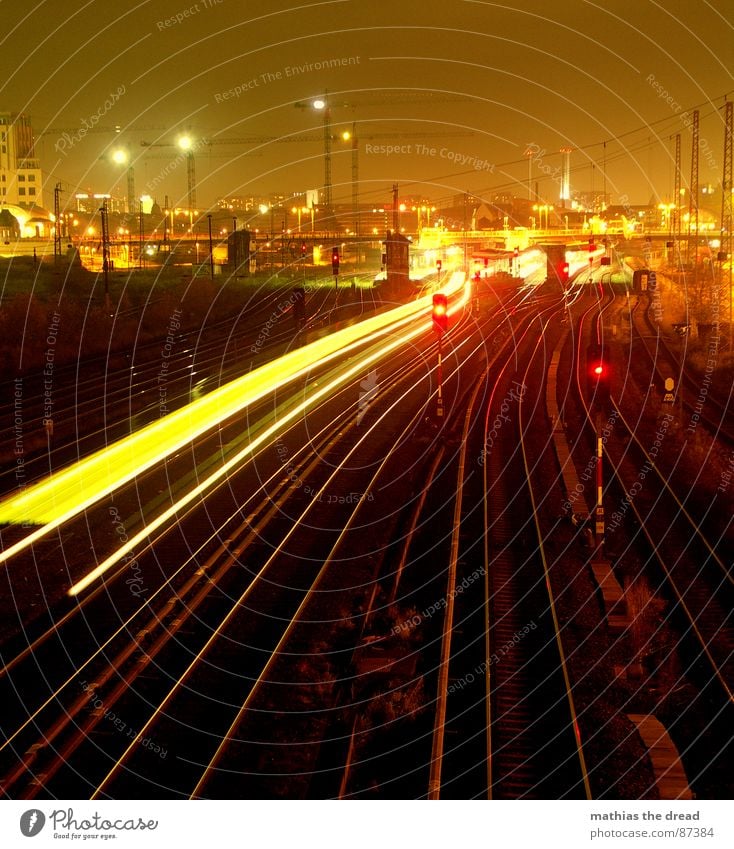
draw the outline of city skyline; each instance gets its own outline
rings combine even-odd
[[[31,116],[48,204],[48,188],[60,181],[68,194],[89,189],[125,196],[126,169],[111,161],[114,150],[123,146],[134,169],[136,192],[176,206],[187,206],[187,161],[176,141],[185,134],[192,141],[199,206],[211,207],[220,196],[300,192],[324,188],[324,112],[310,107],[317,98],[328,100],[334,202],[351,201],[355,151],[358,160],[360,201],[384,202],[386,188],[397,181],[405,192],[438,200],[468,191],[485,200],[504,191],[519,197],[535,194],[550,202],[560,199],[561,148],[570,148],[571,192],[604,193],[612,204],[623,196],[633,203],[670,200],[674,178],[673,135],[681,133],[683,186],[690,180],[691,111],[700,111],[700,184],[720,185],[724,97],[733,90],[724,14],[709,2],[695,14],[684,3],[662,9],[653,4],[623,3],[610,10],[581,1],[548,10],[536,2],[517,8],[477,2],[460,2],[453,17],[441,3],[423,4],[419,21],[407,3],[393,4],[387,21],[377,23],[370,11],[343,0],[292,9],[281,3],[269,3],[259,15],[243,16],[228,0],[202,0],[182,9],[177,0],[121,6],[117,19],[101,23],[90,13],[94,6],[77,4],[69,14],[44,6],[12,21],[3,46],[12,71],[0,88],[0,105],[6,110]],[[356,133],[357,141],[341,139],[342,132]],[[223,139],[247,139],[247,143],[223,144]]]

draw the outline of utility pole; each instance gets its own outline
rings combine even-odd
[[[728,293],[729,305],[729,351],[734,350],[734,329],[732,325],[732,252],[733,242],[732,235],[733,215],[732,178],[733,164],[732,159],[733,121],[734,103],[728,100],[725,104],[725,123],[722,180],[722,197],[721,230],[719,262],[720,260],[720,286]]]
[[[102,206],[99,210],[101,216],[102,238],[103,268],[105,308],[106,314],[110,315],[109,279],[108,275],[109,269],[109,232],[107,202],[105,198]]]
[[[351,153],[352,202],[353,228],[356,237],[359,238],[360,232],[359,195],[359,158],[358,143],[356,129],[356,122],[353,122],[351,140],[352,144]],[[357,259],[359,263],[359,244],[357,244]]]
[[[532,203],[532,160],[533,152],[529,146],[526,150],[524,155],[528,158],[528,184],[527,182],[528,199],[529,203]]]
[[[331,208],[332,200],[331,152],[332,139],[331,138],[330,106],[328,96],[328,91],[325,91],[323,102],[324,151],[324,203],[327,208]]]
[[[132,215],[136,210],[137,203],[135,193],[135,187],[134,168],[132,164],[129,164],[127,170],[127,197],[128,213]]]
[[[673,238],[676,243],[677,255],[680,256],[680,229],[681,217],[680,213],[681,203],[681,137],[680,133],[675,135],[675,166],[674,185],[673,202],[674,206],[672,211],[673,217]]]
[[[61,255],[61,228],[60,207],[61,183],[57,183],[54,189],[54,213],[55,217],[54,236],[54,262],[57,262]]]
[[[142,203],[139,208],[139,266],[141,270],[144,268],[144,213]]]
[[[212,228],[212,215],[207,213],[208,225],[209,248],[210,266],[210,277],[213,282],[214,279],[214,268],[213,251]]]
[[[196,208],[196,187],[195,166],[194,151],[190,147],[186,152],[187,170],[187,181],[188,197],[187,197],[189,209],[192,210]]]
[[[697,257],[699,217],[698,202],[699,162],[699,110],[693,112],[692,132],[691,175],[689,190],[689,209],[687,262],[690,263],[691,240],[692,227],[694,239],[694,254],[693,258],[694,270],[694,292],[696,291],[697,277]]]

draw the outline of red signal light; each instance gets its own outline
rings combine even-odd
[[[603,406],[609,402],[610,379],[610,372],[609,365],[605,358],[600,345],[593,343],[587,347],[587,389],[593,399]]]
[[[448,324],[448,313],[447,315],[448,305],[447,296],[443,294],[435,294],[433,297],[433,309],[432,314],[434,331],[441,334],[447,330]]]
[[[332,249],[332,268],[334,275],[338,274],[340,259],[338,246]]]

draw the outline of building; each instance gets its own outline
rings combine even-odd
[[[30,210],[33,206],[43,207],[41,168],[39,162],[34,155],[34,138],[29,116],[0,111],[0,206],[14,206]]]
[[[91,215],[96,215],[106,201],[108,213],[123,215],[126,211],[126,204],[125,199],[119,198],[112,196],[108,193],[95,193],[90,191],[86,192],[79,192],[75,194],[76,212]]]

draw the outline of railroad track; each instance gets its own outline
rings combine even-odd
[[[696,413],[697,417],[696,421],[704,425],[712,436],[725,442],[730,446],[734,446],[734,431],[727,424],[731,417],[734,387],[729,387],[729,395],[724,403],[715,394],[707,391],[703,403],[699,403],[702,389],[702,382],[693,378],[680,364],[677,354],[672,351],[660,329],[650,318],[651,305],[638,295],[636,302],[630,314],[631,344],[639,340],[654,373],[658,378],[661,387],[667,377],[674,376],[677,387],[675,404],[680,404],[677,393],[682,392],[682,406],[691,413]],[[645,329],[654,337],[654,349],[649,343],[652,338],[636,327],[634,318],[641,314]]]
[[[261,639],[269,648],[245,649],[245,660],[255,671],[280,639],[273,622],[291,621],[283,611],[299,606],[310,585],[301,575],[293,575],[293,558],[284,548],[295,528],[303,526],[329,489],[339,486],[334,477],[344,469],[354,448],[339,460],[337,469],[316,487],[298,516],[291,518],[281,515],[287,498],[296,494],[290,476],[314,478],[323,465],[317,459],[356,438],[351,405],[345,405],[346,412],[339,414],[291,460],[294,470],[285,482],[281,467],[268,482],[274,487],[261,514],[255,509],[237,526],[241,510],[229,518],[232,525],[219,526],[205,542],[215,549],[199,567],[207,546],[202,545],[148,601],[121,623],[120,627],[86,660],[80,657],[61,665],[67,672],[47,696],[42,688],[34,703],[33,691],[26,686],[15,704],[16,730],[6,733],[3,792],[30,798],[37,794],[68,795],[70,786],[78,786],[78,795],[87,796],[91,786],[100,793],[113,776],[104,777],[111,757],[119,757],[120,764],[132,756],[136,741],[123,753],[115,752],[126,741],[117,728],[110,741],[111,715],[116,719],[124,715],[127,732],[162,720],[161,707],[178,696],[185,715],[195,715],[198,705],[188,703],[187,683],[201,675],[214,646],[231,639],[242,642],[244,629],[251,637],[250,645]],[[18,681],[32,682],[34,668],[56,669],[59,652],[63,653],[67,635],[57,626],[5,668],[4,683],[12,692]],[[233,685],[229,674],[222,682],[221,700],[212,700],[212,688],[198,691],[214,728],[218,721],[208,714],[221,709],[223,717],[232,714],[227,688]],[[163,670],[174,669],[193,658],[172,689],[163,675],[167,695],[154,694],[155,686],[146,680]],[[403,383],[411,386],[426,369],[421,361],[411,364],[389,390],[398,393]],[[267,529],[273,534],[272,553],[255,552],[256,567],[249,557]],[[96,620],[85,601],[73,623]],[[207,728],[200,743],[205,747],[214,738]],[[359,440],[360,445],[377,426],[374,422]],[[253,505],[264,490],[258,489],[249,499]],[[168,780],[184,782],[183,770]],[[271,616],[260,613],[256,624],[252,611],[271,611]],[[273,592],[275,587],[282,588],[285,601]],[[236,585],[245,578],[249,581],[243,590]],[[279,519],[284,524],[279,531],[272,529]],[[144,758],[151,748],[141,743]],[[129,777],[128,769],[120,767],[120,775]],[[352,404],[359,395],[353,385]],[[156,765],[165,771],[162,757]],[[150,718],[150,705],[158,705]],[[142,730],[135,739],[145,741]],[[54,745],[44,749],[46,739]]]
[[[543,546],[543,536],[537,521],[531,471],[523,444],[528,434],[525,389],[533,384],[530,372],[550,317],[563,314],[553,307],[532,318],[515,340],[519,350],[524,344],[531,353],[525,373],[517,372],[517,350],[506,359],[485,404],[476,405],[483,387],[478,384],[467,410],[463,433],[447,594],[457,602],[446,606],[428,798],[589,798],[590,792],[583,752],[578,736],[575,709]],[[536,343],[531,340],[533,329],[541,330]]]
[[[703,662],[709,674],[717,681],[727,702],[731,703],[734,683],[734,579],[731,562],[723,557],[723,538],[710,541],[701,527],[707,517],[694,517],[686,506],[689,497],[681,498],[674,490],[670,477],[662,472],[651,451],[657,456],[659,447],[654,443],[645,445],[638,434],[636,424],[631,422],[612,398],[611,407],[615,414],[615,428],[621,429],[608,440],[605,461],[619,487],[607,495],[607,544],[610,540],[610,524],[620,522],[631,513],[635,518],[635,528],[630,535],[629,545],[642,544],[648,562],[655,565],[664,576],[677,612],[684,618],[686,630],[697,642],[696,663]],[[595,413],[586,400],[585,382],[582,376],[583,360],[579,351],[576,358],[576,381],[578,396],[590,429],[595,428]],[[619,498],[613,511],[608,509],[609,495]],[[616,554],[623,556],[627,548]]]
[[[170,350],[163,356],[164,341],[138,349],[156,356],[136,366],[107,370],[107,359],[100,363],[105,368],[104,375],[78,376],[66,392],[55,372],[53,416],[55,437],[49,442],[41,424],[44,417],[43,389],[34,389],[33,379],[23,390],[22,411],[21,439],[24,450],[23,481],[26,485],[35,478],[78,458],[189,402],[193,393],[204,391],[205,384],[212,388],[240,374],[252,358],[276,350],[294,336],[291,316],[277,308],[285,296],[282,291],[267,298],[247,320],[251,329],[246,345],[230,318],[214,338],[203,338],[198,333],[177,334]],[[331,294],[318,289],[306,325],[307,329],[323,319],[320,314]],[[0,492],[9,492],[18,485],[17,466],[9,464],[0,474]],[[14,445],[19,432],[12,425],[0,431],[8,445]],[[289,327],[274,327],[271,331],[267,323],[276,312],[281,325],[284,320]],[[257,336],[257,315],[269,329],[266,337]],[[367,308],[374,309],[374,295],[370,292]],[[335,310],[327,309],[327,322],[332,320]],[[250,352],[251,343],[256,343],[257,353]],[[69,369],[58,369],[61,375],[69,374]],[[45,447],[38,455],[40,443]]]
[[[538,501],[525,444],[530,437],[537,438],[532,399],[533,364],[540,357],[544,367],[536,372],[546,373],[544,337],[552,316],[539,318],[541,332],[521,381],[531,391],[518,405],[517,426],[499,432],[501,451],[492,451],[484,468],[488,496],[487,513],[490,522],[487,535],[489,553],[490,645],[495,663],[490,669],[490,686],[495,671],[492,694],[492,779],[490,792],[491,798],[591,798],[589,779],[578,728],[577,715],[544,544],[544,536],[538,520]],[[516,510],[527,518],[518,532]],[[545,406],[539,403],[541,422]],[[542,381],[536,397],[541,397]]]

